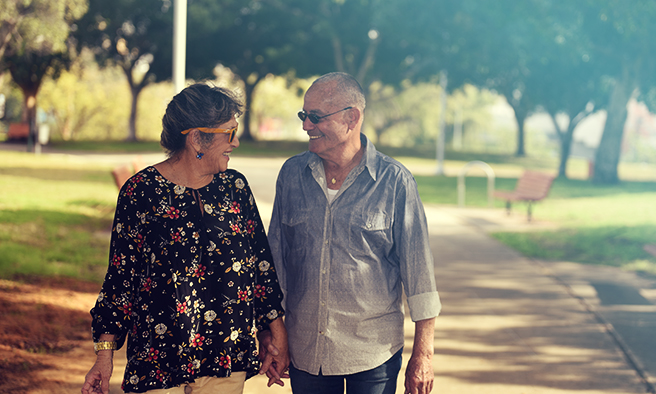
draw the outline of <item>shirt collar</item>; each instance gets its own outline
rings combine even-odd
[[[358,168],[364,166],[373,180],[375,181],[379,164],[377,160],[377,152],[375,147],[365,135],[360,133],[361,143],[365,148],[362,160],[355,168]],[[307,163],[311,170],[317,169],[321,164],[321,158],[314,153],[310,153],[310,157]]]

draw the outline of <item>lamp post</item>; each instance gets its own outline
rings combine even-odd
[[[447,95],[446,91],[447,87],[447,74],[445,70],[440,71],[441,101],[441,107],[440,112],[438,132],[436,148],[436,156],[437,164],[436,175],[444,175],[444,168],[445,122],[445,118],[447,99]]]
[[[174,4],[173,49],[173,58],[172,77],[174,86],[175,94],[179,93],[185,86],[186,41],[187,19],[187,0],[175,0]]]

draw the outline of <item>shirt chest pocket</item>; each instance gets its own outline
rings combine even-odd
[[[380,211],[366,211],[359,214],[354,214],[351,218],[349,236],[349,244],[351,249],[350,253],[359,254],[363,253],[366,255],[373,253],[378,254],[382,253],[386,254],[391,247],[392,243],[391,232],[391,217],[384,212]]]
[[[281,220],[282,225],[281,229],[285,235],[285,239],[293,241],[290,247],[294,249],[301,247],[308,242],[307,236],[312,233],[317,234],[317,231],[311,232],[312,223],[309,210],[301,210],[297,209],[295,210],[290,210],[282,215]]]

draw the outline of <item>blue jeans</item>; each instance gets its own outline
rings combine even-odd
[[[397,379],[402,363],[402,348],[386,362],[380,366],[370,370],[348,375],[334,375],[328,376],[322,375],[320,370],[319,375],[313,375],[297,369],[290,365],[289,372],[292,391],[295,394],[343,394],[346,383],[346,394],[394,394],[396,390]]]

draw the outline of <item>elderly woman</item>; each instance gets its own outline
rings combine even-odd
[[[196,83],[186,88],[171,101],[163,118],[162,145],[168,153],[168,159],[135,174],[120,190],[112,231],[109,267],[97,301],[91,312],[93,319],[92,330],[97,360],[86,377],[82,393],[100,392],[107,393],[113,365],[113,351],[121,347],[127,337],[127,363],[122,388],[126,393],[242,393],[244,380],[260,372],[270,377],[269,384],[278,383],[288,365],[287,338],[282,319],[282,298],[265,233],[253,196],[244,175],[228,168],[229,154],[239,146],[236,117],[241,114],[242,105],[229,90]],[[255,343],[259,333],[270,348],[263,348],[261,370]]]

